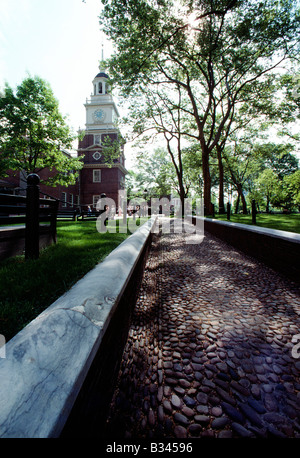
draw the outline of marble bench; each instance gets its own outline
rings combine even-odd
[[[126,290],[130,282],[135,285],[138,267],[141,263],[156,223],[157,218],[153,217],[139,228],[99,264],[6,344],[5,351],[6,358],[0,358],[0,437],[13,438],[37,438],[60,437],[82,390],[95,358],[99,358],[100,349],[108,361],[114,358],[107,344],[103,344],[109,333],[109,339],[105,342],[115,342],[120,346],[112,324],[123,300],[123,317],[127,318],[130,313]],[[112,385],[112,375],[105,368],[104,375],[108,386]],[[121,327],[125,328],[125,322],[119,317],[117,321]],[[114,371],[118,370],[117,361],[113,360]],[[107,398],[107,393],[102,394]],[[88,418],[89,412],[85,412]]]
[[[223,221],[198,216],[193,218],[204,220],[204,231],[207,231],[228,243],[262,262],[293,280],[299,282],[300,278],[300,234],[292,232],[278,230],[256,226]]]

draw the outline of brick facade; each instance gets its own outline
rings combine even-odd
[[[55,171],[49,171],[47,168],[38,172],[41,181],[40,186],[41,197],[51,197],[60,200],[59,209],[73,209],[79,206],[79,179],[77,179],[76,184],[68,186],[58,185],[54,187],[44,184],[43,181],[55,174]],[[0,193],[25,195],[27,183],[23,173],[18,171],[8,171],[8,177],[0,178]]]
[[[112,164],[107,164],[103,156],[101,144],[95,145],[95,135],[88,134],[79,142],[78,157],[83,156],[83,161],[84,165],[80,175],[80,201],[83,209],[87,208],[88,205],[95,208],[97,197],[104,193],[109,198],[114,200],[117,210],[121,204],[120,199],[120,192],[125,188],[125,177],[126,171],[124,167],[125,158],[122,150],[119,159],[115,159]],[[102,133],[100,137],[109,136],[113,142],[119,138],[116,133],[110,134]]]
[[[120,159],[115,161],[113,165],[106,164],[102,158],[95,160],[92,155],[97,151],[101,154],[101,148],[98,147],[91,150],[86,151],[81,150],[78,155],[84,155],[84,165],[75,184],[68,186],[58,185],[54,187],[43,183],[48,177],[54,175],[56,171],[50,171],[46,169],[38,172],[41,181],[40,186],[41,193],[60,200],[59,209],[73,209],[78,207],[82,210],[86,210],[88,206],[95,208],[97,199],[96,196],[100,196],[104,192],[108,198],[114,199],[117,211],[121,204],[120,197],[120,193],[125,187],[125,179],[126,171],[124,167],[124,158],[123,153]],[[26,186],[26,180],[21,172],[8,171],[8,177],[0,178],[0,193],[21,194],[25,194]]]

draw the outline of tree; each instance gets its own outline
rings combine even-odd
[[[268,143],[262,147],[265,151],[265,167],[272,169],[281,180],[286,176],[291,174],[298,170],[298,160],[292,153],[294,150],[294,146],[291,144],[280,144]]]
[[[134,181],[130,188],[136,188],[135,196],[143,198],[145,190],[147,190],[147,198],[156,197],[168,197],[171,193],[172,185],[174,181],[174,171],[168,155],[165,150],[161,148],[157,148],[153,153],[141,151],[137,154],[137,159],[136,163],[138,171],[136,172],[131,172],[131,181]]]
[[[46,182],[51,185],[74,183],[77,171],[81,169],[82,164],[80,160],[65,153],[64,150],[71,148],[75,137],[66,123],[65,118],[59,113],[59,106],[48,83],[38,77],[27,77],[17,88],[15,93],[7,83],[0,99],[0,148],[2,160],[5,161],[5,169],[24,171],[28,173],[38,173],[43,169],[47,168],[55,171],[55,175]]]
[[[281,144],[267,143],[257,147],[261,156],[262,164],[264,168],[259,175],[256,181],[256,190],[266,199],[266,210],[268,213],[270,204],[276,207],[281,207],[290,210],[297,204],[297,198],[299,191],[299,181],[298,159],[292,154],[293,146],[289,144]]]
[[[187,196],[188,192],[188,187],[184,176],[182,134],[184,121],[182,119],[182,111],[184,104],[181,93],[182,91],[180,87],[171,93],[164,90],[164,85],[154,85],[151,87],[147,87],[146,91],[140,86],[140,95],[143,97],[141,103],[137,103],[136,97],[132,102],[130,112],[131,114],[129,122],[133,125],[133,134],[138,136],[140,142],[140,137],[144,137],[144,143],[147,143],[149,139],[149,134],[155,137],[160,137],[164,142],[166,146],[166,151],[170,159],[176,175],[176,183],[173,183],[180,197],[183,213],[184,211],[184,200]],[[128,123],[128,118],[125,122]],[[147,133],[146,137],[143,135]]]
[[[211,213],[211,191],[210,158],[222,135],[228,136],[236,109],[245,102],[256,99],[269,82],[268,74],[285,61],[288,57],[292,58],[297,55],[297,35],[299,31],[299,13],[296,6],[292,0],[267,1],[241,0],[204,0],[193,2],[188,0],[180,2],[160,0],[154,1],[140,0],[125,2],[121,0],[102,0],[104,8],[101,20],[105,31],[113,41],[116,47],[116,53],[110,61],[110,74],[123,90],[121,94],[130,96],[142,86],[147,87],[154,84],[165,84],[171,89],[180,87],[186,93],[190,103],[184,110],[185,116],[195,118],[195,131],[185,133],[197,139],[201,147],[204,188],[204,203],[207,213]],[[194,20],[191,27],[192,16]]]
[[[277,85],[279,97],[273,100],[268,114],[269,118],[273,125],[277,130],[279,135],[283,137],[287,137],[289,141],[296,143],[300,141],[300,136],[297,122],[300,118],[300,74],[299,61],[293,63],[287,72],[278,75],[274,80],[274,84]]]
[[[269,213],[270,209],[269,207],[271,202],[276,202],[276,197],[280,191],[280,181],[274,171],[269,169],[265,169],[259,176],[256,181],[258,190],[263,197],[265,198],[266,202],[266,212]]]
[[[235,213],[238,213],[239,205],[240,201],[242,202],[242,206],[243,214],[247,214],[247,204],[246,199],[244,193],[244,186],[247,179],[249,175],[249,169],[251,169],[252,149],[249,145],[245,145],[241,142],[239,143],[235,142],[231,152],[229,147],[225,148],[222,155],[225,160],[225,168],[228,173],[229,171],[230,179],[237,193],[237,197],[236,204]]]
[[[291,195],[292,201],[293,204],[298,207],[300,212],[300,170],[297,170],[297,171],[290,175],[284,177],[284,183],[288,190]]]

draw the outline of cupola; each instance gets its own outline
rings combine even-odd
[[[108,81],[109,77],[104,71],[100,70],[100,71],[95,77],[93,81],[93,85],[94,89],[93,95],[98,96],[96,95],[100,95],[107,94],[109,90],[109,86]]]

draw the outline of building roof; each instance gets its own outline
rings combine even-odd
[[[106,73],[102,72],[101,72],[97,74],[95,78],[100,77],[102,77],[109,78],[109,77]]]

